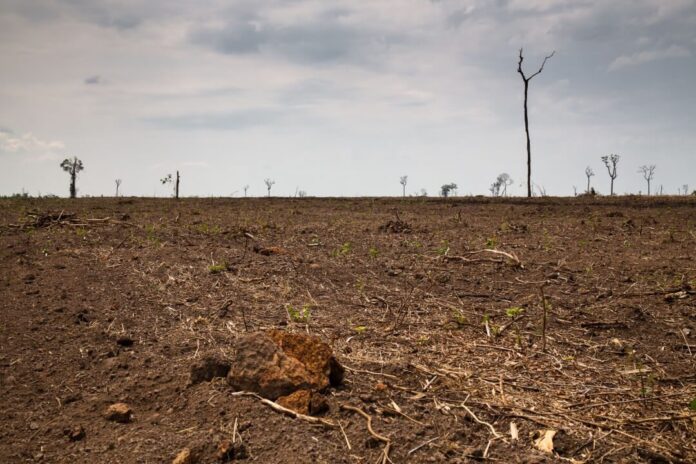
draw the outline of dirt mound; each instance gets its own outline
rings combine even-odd
[[[337,386],[342,381],[343,369],[333,355],[331,348],[316,337],[300,334],[293,334],[277,330],[262,332],[247,335],[239,340],[228,378],[229,384],[235,389],[255,392],[266,398],[274,400],[301,390],[320,391],[331,385]]]
[[[379,226],[379,231],[387,233],[412,233],[412,227],[407,223],[403,221],[399,220],[389,220],[388,222]]]

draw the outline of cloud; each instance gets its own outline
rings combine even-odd
[[[657,49],[651,50],[646,50],[628,55],[622,55],[616,58],[609,66],[609,70],[614,71],[624,68],[643,64],[658,60],[673,58],[691,57],[691,53],[689,49],[678,45],[671,45],[670,47],[661,50]]]
[[[18,135],[8,129],[0,129],[0,152],[9,153],[24,153],[40,155],[44,155],[53,153],[59,150],[63,150],[65,147],[64,143],[60,141],[47,141],[39,139],[31,133],[26,133],[22,135]]]
[[[87,85],[95,85],[102,84],[103,80],[101,76],[99,75],[94,75],[88,77],[84,79],[84,84]]]
[[[278,123],[285,118],[285,111],[279,109],[267,108],[252,109],[220,113],[205,113],[171,116],[157,116],[142,119],[144,122],[164,129],[179,130],[207,130],[230,131],[242,130],[259,126],[265,126]]]

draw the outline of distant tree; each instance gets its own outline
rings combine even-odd
[[[531,166],[531,148],[529,131],[528,112],[528,94],[529,82],[536,76],[542,72],[547,61],[549,59],[554,56],[555,51],[545,57],[539,69],[533,74],[529,76],[526,76],[522,68],[523,59],[523,50],[521,47],[519,51],[518,72],[520,74],[524,84],[524,117],[526,137],[527,159],[527,165],[528,169],[527,176],[527,196],[532,197]]]
[[[250,185],[245,185],[243,188],[244,193],[244,197],[247,197],[247,193],[249,186]]]
[[[306,198],[307,196],[307,192],[303,190],[299,190],[297,194],[298,197],[301,198]]]
[[[176,199],[180,199],[179,198],[180,174],[178,170],[176,172],[176,177],[174,181],[172,174],[168,174],[164,178],[160,179],[160,182],[164,185],[168,183],[170,184],[174,183],[174,195]]]
[[[639,168],[638,173],[642,174],[647,183],[647,193],[650,197],[650,188],[651,182],[654,177],[655,170],[657,165],[644,165]]]
[[[591,181],[591,177],[595,175],[594,171],[593,170],[590,166],[587,166],[585,170],[585,174],[587,178],[587,186],[586,193],[590,193],[590,189],[591,189],[590,185]]]
[[[406,187],[408,180],[408,176],[406,175],[400,177],[400,183],[402,186],[402,196],[405,197],[405,193]]]
[[[122,182],[122,180],[120,179],[115,179],[116,191],[116,192],[115,196],[118,197],[119,195],[119,189]]]
[[[688,195],[688,186],[689,188],[688,184],[683,184],[682,188],[683,188],[684,195]]]
[[[611,154],[600,157],[602,160],[606,167],[611,180],[610,189],[610,195],[614,195],[614,181],[617,176],[617,165],[620,159],[620,156],[616,154]]]
[[[76,157],[71,158],[73,159],[67,158],[61,162],[60,167],[66,172],[70,175],[70,186],[69,190],[70,194],[70,198],[76,198],[76,182],[77,174],[84,169],[83,162]]]
[[[574,184],[573,186],[574,196],[575,196],[579,195],[577,193],[577,188]]]
[[[491,192],[492,196],[507,196],[507,187],[515,182],[513,180],[507,173],[501,173],[496,179],[494,183],[489,187],[489,191]]]
[[[450,184],[445,184],[441,186],[441,194],[444,198],[448,198],[449,197],[451,193],[456,193],[456,191],[458,187],[456,183],[448,183]]]
[[[264,181],[265,184],[267,188],[267,196],[270,197],[271,191],[272,186],[275,184],[275,181],[270,179],[271,178],[266,178]]]
[[[427,195],[427,190],[423,188],[420,190],[420,194],[419,196],[423,197],[427,197],[428,193]]]

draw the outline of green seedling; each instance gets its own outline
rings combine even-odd
[[[356,332],[356,333],[361,334],[367,330],[367,328],[368,327],[360,325],[362,326],[357,326],[352,329]]]
[[[375,247],[371,247],[369,250],[369,256],[374,259],[378,257],[379,253],[379,252]]]
[[[442,240],[441,242],[441,246],[437,248],[437,252],[439,256],[444,256],[448,253],[450,248],[447,240]]]
[[[486,249],[495,249],[497,245],[497,240],[495,237],[491,237],[487,239],[485,246]]]
[[[208,271],[212,274],[216,274],[228,271],[230,268],[229,264],[225,262],[226,263],[217,264],[213,264],[208,267]]]
[[[305,304],[299,309],[294,308],[291,304],[287,306],[287,312],[289,317],[292,322],[301,323],[308,323],[310,319],[311,315],[311,305]]]

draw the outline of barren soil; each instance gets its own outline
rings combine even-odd
[[[185,446],[200,451],[200,462],[215,462],[216,445],[231,437],[235,423],[250,456],[239,462],[278,463],[376,463],[384,454],[384,443],[371,437],[364,416],[343,406],[354,406],[370,416],[374,431],[390,440],[389,458],[395,463],[496,461],[501,462],[696,462],[696,411],[688,407],[696,398],[696,205],[694,199],[600,198],[514,200],[462,199],[182,199],[89,199],[72,200],[0,200],[0,463],[169,463]],[[188,386],[190,365],[211,351],[231,359],[235,339],[248,332],[272,328],[315,334],[331,345],[347,372],[342,386],[326,392],[331,410],[322,417],[338,427],[317,425],[283,415],[253,397],[236,396],[223,378]],[[105,420],[104,409],[116,402],[126,402],[135,414],[130,424]],[[537,436],[553,429],[553,454],[535,448]],[[85,437],[68,435],[82,426]],[[517,441],[511,437],[511,424],[518,429]]]

